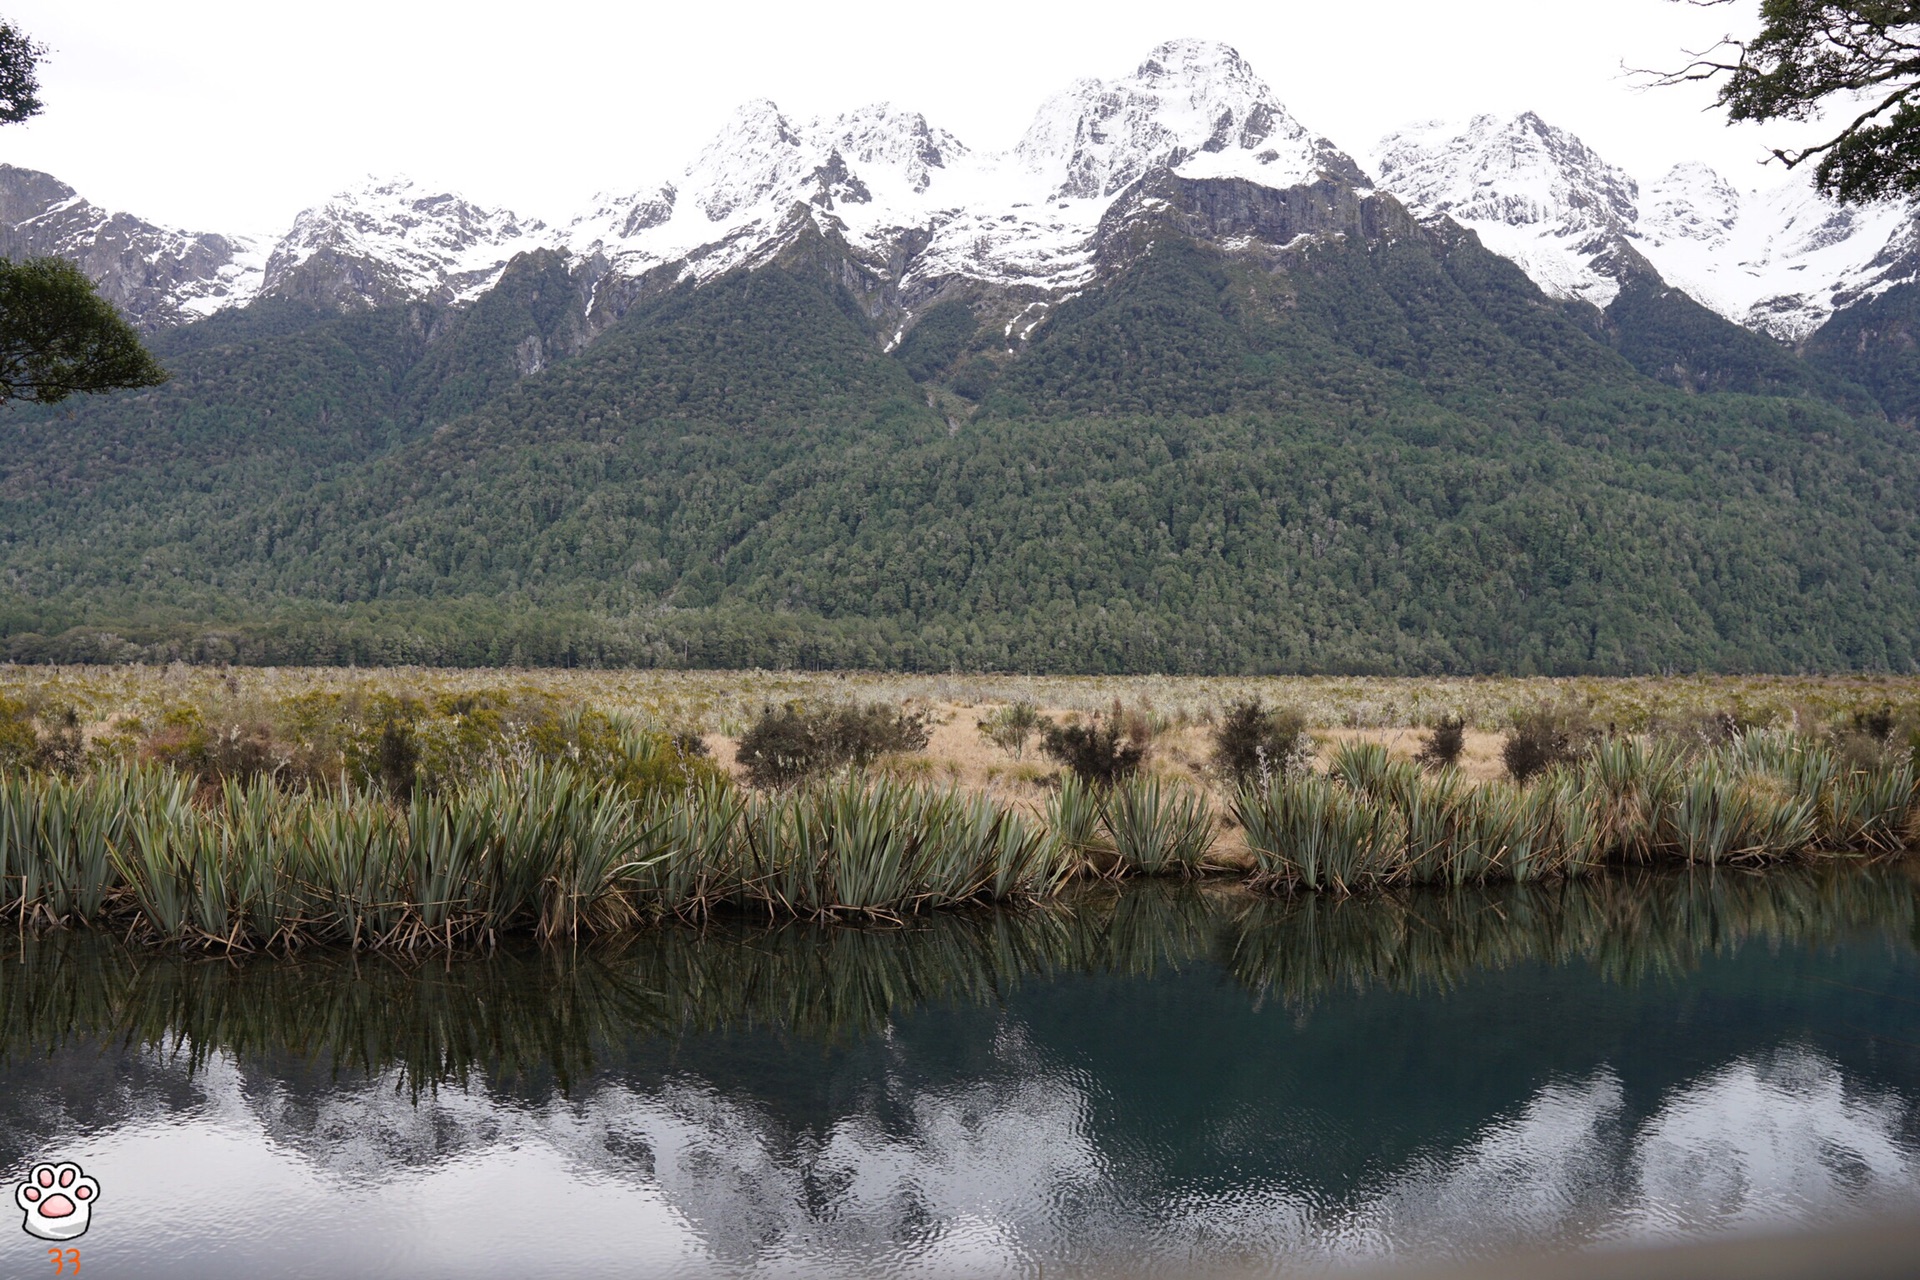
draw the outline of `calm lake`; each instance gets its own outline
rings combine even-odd
[[[9,939],[0,972],[0,1164],[11,1184],[39,1160],[74,1160],[101,1186],[83,1249],[85,1276],[1058,1275],[1221,1268],[1267,1272],[1750,1231],[1920,1205],[1920,978],[1913,871],[1886,867],[1611,878],[1578,884],[1344,901],[1263,899],[1229,888],[1156,885],[1086,890],[1055,909],[949,916],[892,930],[673,926],[571,954],[528,952],[416,964],[332,955],[230,962],[129,951],[94,935]],[[45,1243],[11,1227],[0,1233],[0,1275],[51,1275]]]

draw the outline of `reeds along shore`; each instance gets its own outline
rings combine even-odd
[[[285,790],[264,779],[201,788],[166,767],[111,765],[77,778],[32,773],[0,778],[0,910],[19,927],[106,925],[131,937],[238,949],[287,948],[311,942],[362,948],[483,947],[520,932],[551,941],[619,931],[656,916],[701,916],[724,908],[773,918],[888,919],[969,903],[1043,901],[1079,875],[1183,874],[1217,870],[1215,843],[1226,826],[1241,828],[1256,887],[1341,894],[1391,884],[1472,885],[1579,877],[1608,866],[1671,862],[1700,866],[1906,850],[1914,839],[1916,779],[1909,759],[1850,764],[1818,739],[1756,731],[1694,755],[1655,741],[1615,737],[1527,784],[1470,785],[1452,771],[1427,772],[1362,743],[1338,751],[1328,773],[1267,777],[1218,806],[1201,790],[1144,777],[1099,791],[1068,778],[1039,815],[953,790],[851,774],[789,790],[762,794],[709,778],[681,786],[637,788],[540,760],[484,773],[456,787],[398,804],[353,788]]]

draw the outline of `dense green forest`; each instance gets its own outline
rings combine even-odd
[[[1920,444],[1910,423],[1915,384],[1895,355],[1845,361],[1838,337],[1803,360],[1666,290],[1627,288],[1608,313],[1553,302],[1471,236],[1405,225],[1377,238],[1332,237],[1290,252],[1230,253],[1167,228],[1016,345],[959,297],[932,309],[891,354],[837,274],[829,240],[701,288],[658,292],[588,345],[577,282],[556,254],[529,255],[468,311],[415,306],[341,316],[264,302],[166,335],[155,346],[175,380],[155,390],[0,416],[0,654],[19,660],[197,659],[269,662],[789,665],[1085,671],[1603,672],[1913,668],[1920,657]]]

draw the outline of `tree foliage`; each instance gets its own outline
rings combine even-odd
[[[39,97],[37,64],[45,49],[8,21],[0,18],[0,124],[22,122],[40,113],[43,105]]]
[[[13,399],[52,404],[76,393],[151,387],[164,382],[168,376],[142,346],[137,335],[111,304],[100,298],[80,269],[60,259],[43,258],[17,263],[0,259],[0,404]]]
[[[1718,101],[1732,121],[1811,120],[1834,108],[1848,116],[1845,124],[1824,141],[1804,148],[1775,148],[1772,154],[1791,169],[1813,160],[1815,182],[1821,190],[1843,201],[1860,202],[1920,191],[1920,37],[1920,5],[1903,0],[1761,0],[1759,32],[1746,41],[1731,37],[1680,70],[1657,77],[1661,82],[1719,81]],[[1703,5],[1728,4],[1734,0],[1692,0]]]
[[[75,393],[144,388],[164,382],[167,375],[142,346],[135,332],[78,268],[58,259],[45,258],[16,263],[0,258],[0,404],[15,400],[54,404]],[[0,20],[0,124],[19,123],[41,112],[36,63],[45,50],[10,23]]]
[[[529,373],[514,355],[529,337],[564,350],[564,277],[530,255],[472,309],[395,308],[346,316],[262,303],[158,338],[176,379],[154,392],[17,412],[0,422],[0,655],[20,660],[851,667],[1102,672],[1632,673],[1653,670],[1912,669],[1920,659],[1920,457],[1909,430],[1826,390],[1845,372],[1793,380],[1714,337],[1714,317],[1647,304],[1627,316],[1673,336],[1643,346],[1689,368],[1685,391],[1648,380],[1593,318],[1553,302],[1470,237],[1448,241],[1414,228],[1390,245],[1327,244],[1271,270],[1174,238],[1040,327],[970,419],[952,428],[829,277],[779,266],[644,301],[586,351]]]

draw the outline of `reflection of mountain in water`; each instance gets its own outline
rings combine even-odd
[[[384,1203],[536,1167],[574,1196],[618,1207],[570,1229],[617,1255],[634,1232],[696,1272],[928,1264],[1000,1275],[1043,1259],[1049,1272],[1217,1262],[1475,1252],[1519,1244],[1609,1241],[1820,1217],[1850,1207],[1920,1204],[1920,1003],[1913,1002],[1912,881],[1876,872],[1616,885],[1326,906],[1153,890],[1090,898],[1068,911],[956,919],[901,933],[663,935],[578,961],[523,955],[411,971],[337,959],[231,965],[167,960],[65,939],[1,969],[0,1157],[9,1169],[40,1150],[92,1142],[129,1170],[143,1135],[160,1133],[180,1161],[224,1160],[199,1186],[260,1179],[307,1250],[351,1251]],[[521,1263],[484,1223],[448,1224],[437,1248],[476,1276]],[[126,1171],[111,1186],[123,1206],[139,1202],[140,1176]]]
[[[481,1090],[448,1090],[414,1102],[393,1078],[359,1081],[301,1105],[217,1059],[196,1077],[197,1101],[183,1122],[299,1153],[309,1197],[321,1204],[369,1187],[399,1193],[448,1159],[547,1148],[572,1179],[622,1187],[670,1207],[681,1252],[725,1269],[870,1264],[909,1257],[1000,1274],[1036,1257],[1076,1261],[1091,1269],[1120,1259],[1173,1270],[1201,1259],[1327,1259],[1474,1254],[1546,1241],[1591,1242],[1815,1219],[1841,1210],[1920,1204],[1920,1161],[1910,1102],[1848,1083],[1839,1063],[1800,1049],[1730,1063],[1661,1097],[1651,1114],[1636,1113],[1620,1080],[1603,1067],[1584,1080],[1550,1082],[1455,1146],[1431,1146],[1342,1196],[1328,1196],[1303,1169],[1293,1177],[1233,1186],[1202,1178],[1157,1190],[1166,1171],[1140,1169],[1140,1151],[1108,1152],[1092,1081],[1038,1063],[1016,1028],[1005,1028],[993,1052],[998,1069],[957,1089],[916,1090],[917,1063],[902,1061],[898,1078],[873,1079],[867,1099],[823,1129],[797,1134],[719,1081],[682,1077],[641,1086],[616,1079],[534,1106],[507,1105]]]

